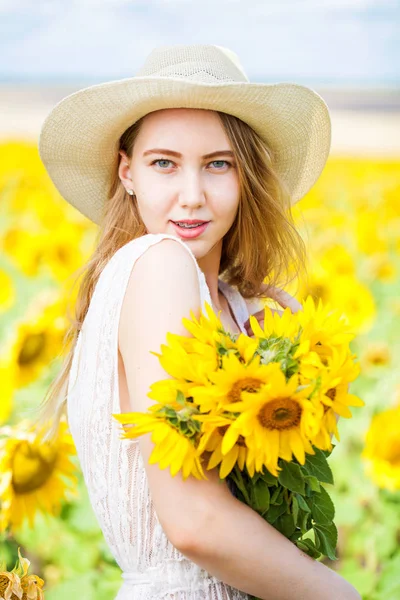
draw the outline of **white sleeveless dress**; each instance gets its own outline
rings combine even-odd
[[[70,431],[73,437],[91,504],[104,536],[117,563],[121,569],[123,581],[115,600],[248,600],[248,595],[224,583],[181,554],[169,541],[160,524],[151,499],[144,465],[137,440],[120,439],[120,426],[111,413],[120,413],[118,378],[118,325],[121,308],[131,270],[136,260],[146,249],[164,238],[171,238],[182,244],[191,255],[197,268],[203,309],[205,300],[212,303],[205,277],[189,247],[177,237],[167,234],[147,234],[126,244],[114,254],[101,273],[75,346],[67,393],[67,412]],[[226,298],[243,333],[243,324],[248,317],[248,307],[238,291],[219,279],[219,287]]]

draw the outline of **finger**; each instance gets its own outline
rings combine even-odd
[[[266,288],[269,296],[277,301],[281,306],[285,308],[289,307],[291,310],[291,312],[296,312],[303,309],[302,304],[294,297],[284,290],[276,287],[267,285]]]

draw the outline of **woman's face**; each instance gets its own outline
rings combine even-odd
[[[172,221],[195,220],[210,221],[205,230],[197,237],[190,239],[182,237],[183,241],[189,244],[197,259],[203,257],[218,245],[222,249],[222,239],[234,222],[239,203],[239,184],[237,170],[230,143],[217,114],[212,111],[196,109],[176,108],[160,110],[146,115],[135,143],[129,167],[123,152],[118,173],[125,188],[134,190],[141,216],[148,233],[167,233],[180,236]]]

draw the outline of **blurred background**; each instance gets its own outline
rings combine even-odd
[[[310,283],[292,291],[300,301],[308,294],[334,304],[351,322],[356,335],[351,347],[361,363],[361,374],[350,390],[365,401],[365,407],[353,409],[353,418],[339,420],[340,441],[330,458],[336,485],[329,490],[336,506],[336,524],[339,530],[338,561],[324,561],[355,585],[365,600],[397,600],[400,596],[400,185],[400,3],[396,0],[258,1],[228,0],[192,2],[187,0],[78,0],[50,1],[0,0],[0,341],[1,400],[0,405],[0,558],[11,571],[19,551],[31,561],[31,570],[46,581],[45,600],[65,600],[78,591],[81,598],[103,600],[113,599],[121,583],[121,572],[109,552],[90,506],[68,432],[62,433],[50,461],[21,430],[22,423],[28,422],[60,368],[63,336],[68,324],[66,309],[73,301],[72,283],[77,272],[90,257],[96,233],[94,225],[65,202],[51,184],[38,155],[37,144],[41,124],[52,107],[65,96],[91,84],[133,76],[156,45],[207,43],[225,46],[236,52],[251,82],[294,82],[314,88],[329,105],[333,126],[331,155],[319,181],[293,210],[309,250]]]

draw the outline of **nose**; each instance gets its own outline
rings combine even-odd
[[[182,176],[182,186],[179,195],[179,204],[182,206],[186,206],[192,208],[203,206],[206,201],[204,187],[201,175],[195,169],[188,171]]]

